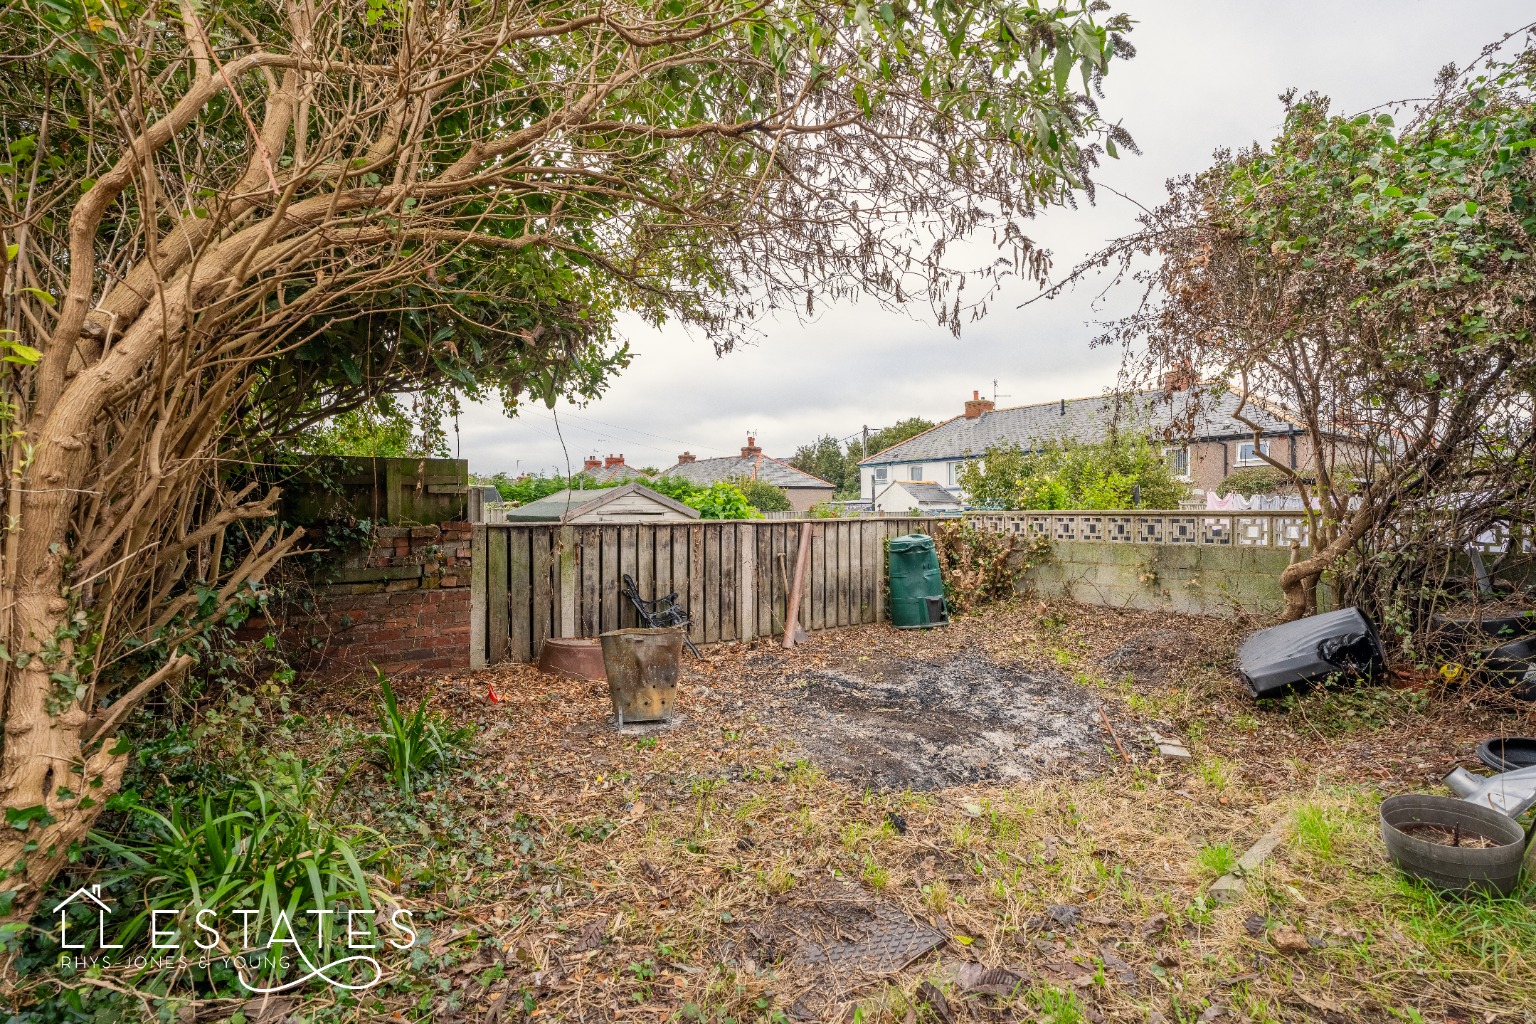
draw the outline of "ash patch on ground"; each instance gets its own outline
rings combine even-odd
[[[973,783],[994,783],[1028,779],[1069,767],[1086,772],[1102,760],[1104,741],[1093,695],[1056,673],[999,665],[978,653],[965,653],[937,660],[908,660],[873,663],[868,667],[814,670],[798,677],[804,696],[793,732],[814,763],[832,776],[884,790],[932,790]]]

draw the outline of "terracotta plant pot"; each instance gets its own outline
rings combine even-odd
[[[551,638],[544,641],[541,648],[537,667],[542,671],[574,678],[593,681],[604,681],[606,677],[601,642],[597,639]]]
[[[1455,798],[1422,794],[1408,794],[1389,798],[1381,803],[1380,818],[1383,838],[1390,860],[1404,872],[1442,890],[1459,893],[1476,892],[1509,895],[1518,884],[1525,847],[1525,832],[1515,820],[1497,811]],[[1481,849],[1435,843],[1412,835],[1413,825],[1433,826],[1446,830],[1459,829],[1460,835],[1480,837],[1496,845]]]

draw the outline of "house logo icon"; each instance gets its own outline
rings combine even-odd
[[[112,911],[110,906],[100,898],[100,885],[93,885],[88,889],[84,887],[79,888],[55,907],[53,911],[59,915],[60,933],[60,944],[63,949],[87,949],[87,943],[71,944],[68,940],[67,930],[68,924],[68,907],[77,901],[93,903],[97,909],[98,927],[98,949],[122,949],[122,944],[108,944],[105,939],[105,920]]]

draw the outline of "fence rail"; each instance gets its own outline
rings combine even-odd
[[[691,616],[690,638],[701,644],[781,634],[803,525],[810,524],[809,564],[801,595],[800,624],[809,631],[877,621],[884,617],[884,541],[891,537],[933,529],[933,519],[883,518],[879,519],[712,521],[683,524],[642,523],[593,526],[489,523],[475,525],[473,537],[471,663],[475,666],[501,661],[534,661],[545,638],[597,637],[604,631],[640,625],[635,611],[620,595],[621,577],[630,574],[646,599],[674,592]]]
[[[1293,542],[1306,547],[1311,542],[1307,516],[1292,512],[1130,511],[1124,512],[1080,511],[968,512],[964,518],[971,525],[1000,532],[1047,537],[1051,541],[1084,541],[1152,545],[1198,545],[1288,549]]]

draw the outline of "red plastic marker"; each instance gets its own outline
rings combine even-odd
[[[495,703],[500,701],[493,685],[488,683],[488,698],[490,702]]]

